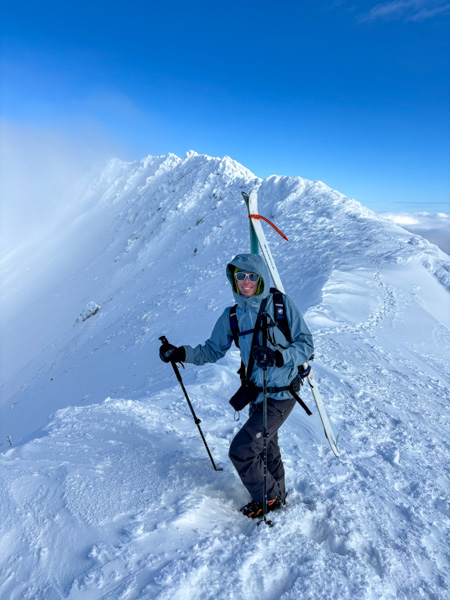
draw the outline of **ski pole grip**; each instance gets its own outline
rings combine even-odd
[[[170,362],[173,368],[175,374],[178,380],[182,386],[183,387],[182,379],[178,368],[176,364],[172,359]],[[161,336],[159,339],[161,342],[162,346],[170,344],[165,336]]]

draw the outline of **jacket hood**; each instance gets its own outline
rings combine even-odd
[[[247,271],[255,272],[262,278],[263,284],[263,291],[257,296],[252,296],[251,299],[258,299],[258,302],[268,295],[271,287],[269,271],[264,260],[260,255],[254,254],[240,254],[227,264],[226,273],[228,279],[232,287],[233,293],[235,298],[238,302],[244,298],[247,300],[249,299],[237,293],[234,277],[234,272],[236,267],[242,270]]]

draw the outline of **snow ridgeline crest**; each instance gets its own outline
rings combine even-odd
[[[155,203],[156,198],[160,199],[156,210],[163,221],[169,218],[172,222],[183,214],[197,211],[196,225],[205,220],[205,212],[215,207],[215,201],[228,203],[229,211],[234,213],[239,205],[239,191],[259,187],[261,214],[276,220],[296,242],[306,235],[313,243],[312,251],[321,254],[319,247],[323,245],[324,235],[334,237],[333,252],[345,258],[353,248],[360,255],[371,253],[374,261],[387,259],[391,262],[403,262],[420,258],[423,264],[446,288],[450,290],[450,270],[447,257],[418,235],[409,232],[378,215],[353,198],[349,198],[320,181],[313,181],[299,177],[272,175],[263,180],[229,157],[216,158],[190,151],[182,159],[173,154],[147,157],[139,161],[128,163],[116,159],[111,161],[92,188],[105,204],[115,204],[124,201],[137,209],[131,218],[141,226],[156,213],[144,213],[145,209]],[[127,241],[128,247],[122,250],[127,253],[141,233],[133,231]],[[327,270],[334,269],[341,260],[329,257]],[[364,247],[363,253],[356,247],[360,241]],[[225,222],[218,226],[225,229]],[[139,207],[144,209],[139,215]]]
[[[169,174],[169,179],[163,182],[173,189],[178,182],[186,178],[191,174],[191,180],[211,177],[215,175],[227,178],[229,185],[234,179],[254,180],[256,185],[259,180],[247,169],[229,157],[215,158],[205,155],[200,155],[193,151],[188,151],[183,159],[171,153],[159,156],[150,155],[138,161],[128,162],[117,159],[111,159],[86,194],[87,197],[95,197],[101,202],[109,202],[116,203],[120,197],[127,194],[130,190],[134,190],[138,197],[145,194],[147,184],[157,179],[163,181]]]

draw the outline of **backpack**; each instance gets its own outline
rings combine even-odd
[[[276,325],[281,331],[290,344],[292,341],[289,323],[286,314],[284,299],[284,294],[272,286],[269,293],[273,295],[274,315],[274,320]],[[274,393],[284,391],[289,391],[306,412],[308,416],[312,414],[310,410],[297,394],[303,384],[303,379],[312,371],[310,366],[305,370],[299,365],[298,373],[289,386],[277,388],[271,387],[267,388],[267,393]],[[237,303],[230,310],[229,318],[231,330],[235,344],[239,349],[239,337],[253,332],[255,330],[249,330],[242,332],[239,331],[238,321],[236,315]],[[241,360],[241,365],[238,371],[241,379],[242,383],[247,382],[244,363]]]

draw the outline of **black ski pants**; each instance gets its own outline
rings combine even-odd
[[[263,403],[257,404],[251,402],[249,412],[249,418],[234,438],[229,448],[229,457],[240,477],[242,482],[249,492],[252,499],[258,502],[263,502],[264,457],[263,452],[264,441],[263,436]],[[267,497],[270,501],[279,495],[283,500],[285,496],[285,474],[278,442],[278,431],[295,406],[296,400],[292,398],[285,400],[276,400],[267,398]]]

